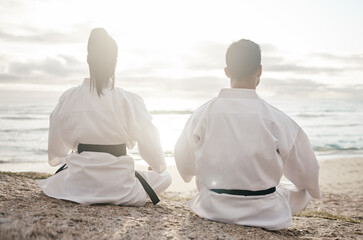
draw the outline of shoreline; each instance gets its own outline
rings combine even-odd
[[[348,183],[352,184],[351,179],[355,179],[345,174],[341,174],[338,170],[343,168],[347,172],[352,172],[360,168],[363,176],[363,167],[350,169],[348,165],[353,162],[357,165],[355,162],[363,161],[363,156],[357,156],[345,157],[337,156],[333,158],[328,158],[318,159],[320,166],[320,174],[319,179],[322,190],[326,190],[332,192],[336,191],[343,192],[349,189],[344,186],[346,185],[341,186],[340,181],[344,181],[344,185]],[[0,171],[5,172],[32,172],[54,174],[59,167],[52,167],[46,163],[37,162],[35,163],[4,163],[0,164]],[[172,177],[172,185],[165,191],[170,192],[181,192],[185,193],[191,191],[196,191],[195,178],[189,183],[185,183],[182,178],[181,178],[175,165],[168,165],[168,170]],[[147,170],[147,166],[146,162],[135,161],[135,170]],[[363,189],[363,182],[359,189]],[[339,179],[335,177],[339,175]],[[328,168],[330,172],[327,172]],[[330,187],[326,189],[328,185]]]
[[[67,239],[328,239],[363,239],[363,214],[361,210],[363,206],[363,157],[358,158],[334,159],[320,161],[320,182],[323,198],[316,200],[312,200],[307,209],[293,217],[293,225],[287,229],[276,231],[268,231],[258,228],[215,222],[203,219],[190,212],[186,203],[194,196],[196,190],[194,180],[187,184],[182,182],[176,168],[167,168],[173,177],[173,185],[164,193],[160,195],[161,202],[154,206],[149,200],[144,207],[131,207],[107,205],[82,205],[63,200],[49,198],[41,192],[34,179],[14,173],[8,173],[0,172],[0,239],[58,239],[62,238]]]

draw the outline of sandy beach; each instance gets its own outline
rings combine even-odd
[[[49,173],[32,172],[22,173],[0,172],[0,239],[363,239],[363,157],[359,158],[335,159],[321,161],[320,182],[323,195],[322,199],[312,201],[306,210],[293,217],[293,224],[290,228],[278,231],[268,231],[258,228],[241,226],[210,221],[199,217],[189,211],[187,204],[196,191],[194,182],[185,184],[179,176],[175,167],[170,167],[169,170],[173,176],[172,186],[164,194],[160,195],[161,203],[155,206],[149,201],[143,208],[106,205],[81,205],[68,201],[52,199],[44,195],[37,185],[34,179],[49,176]]]

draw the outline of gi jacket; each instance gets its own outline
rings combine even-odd
[[[158,131],[151,122],[151,118],[141,98],[134,94],[118,88],[111,89],[107,88],[103,89],[103,95],[98,96],[96,90],[90,90],[90,79],[85,79],[82,85],[68,90],[61,96],[58,104],[50,116],[49,138],[48,145],[49,164],[53,166],[66,163],[69,168],[45,180],[38,182],[43,191],[49,196],[87,204],[98,203],[108,203],[141,206],[145,204],[146,194],[140,183],[135,179],[134,166],[134,160],[129,155],[117,157],[107,153],[97,152],[88,152],[76,153],[78,144],[97,144],[104,145],[127,144],[128,148],[134,147],[137,141],[140,155],[156,172],[161,173],[167,168],[160,142]]]
[[[292,222],[292,215],[306,206],[311,196],[317,198],[321,196],[318,181],[319,166],[308,139],[302,129],[288,116],[259,98],[254,89],[221,89],[217,98],[213,99],[198,109],[189,119],[175,147],[175,158],[178,169],[184,180],[188,183],[194,175],[199,192],[195,198],[188,203],[191,210],[203,217],[218,221],[261,227],[268,229],[280,229],[290,226]],[[235,189],[257,191],[277,187],[277,192],[261,196],[240,196],[215,193],[209,189]],[[283,188],[279,183],[283,174],[294,184],[285,184]]]

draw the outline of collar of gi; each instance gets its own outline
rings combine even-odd
[[[256,99],[260,99],[260,98],[256,92],[256,90],[254,89],[236,88],[224,88],[220,90],[218,97],[223,98],[243,98]]]

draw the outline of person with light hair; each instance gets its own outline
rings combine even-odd
[[[166,171],[167,167],[160,142],[158,130],[156,129],[141,97],[115,86],[115,71],[118,53],[118,48],[114,39],[102,28],[92,29],[88,43],[88,52],[87,61],[89,66],[90,78],[85,79],[82,85],[69,89],[60,97],[59,102],[50,117],[48,148],[49,164],[53,166],[63,164],[56,174],[47,179],[38,181],[39,185],[46,195],[55,198],[64,199],[84,204],[106,203],[120,205],[144,206],[148,194],[155,205],[159,200],[156,194],[165,190],[171,183],[171,175]],[[149,171],[135,171],[133,158],[127,154],[127,148],[132,149],[138,143],[140,156],[149,164]]]
[[[276,230],[289,227],[292,223],[292,216],[306,207],[311,198],[320,198],[321,194],[318,181],[319,171],[319,166],[307,136],[301,128],[287,115],[269,104],[260,98],[256,91],[262,73],[261,58],[261,53],[259,45],[249,40],[242,39],[230,45],[226,54],[226,63],[225,74],[230,80],[230,88],[222,89],[217,96],[202,106],[192,114],[185,126],[175,146],[175,159],[178,170],[184,181],[190,182],[195,175],[198,193],[189,203],[190,209],[199,216],[212,220],[243,225],[260,227],[270,230]],[[292,182],[280,182],[283,175]]]

